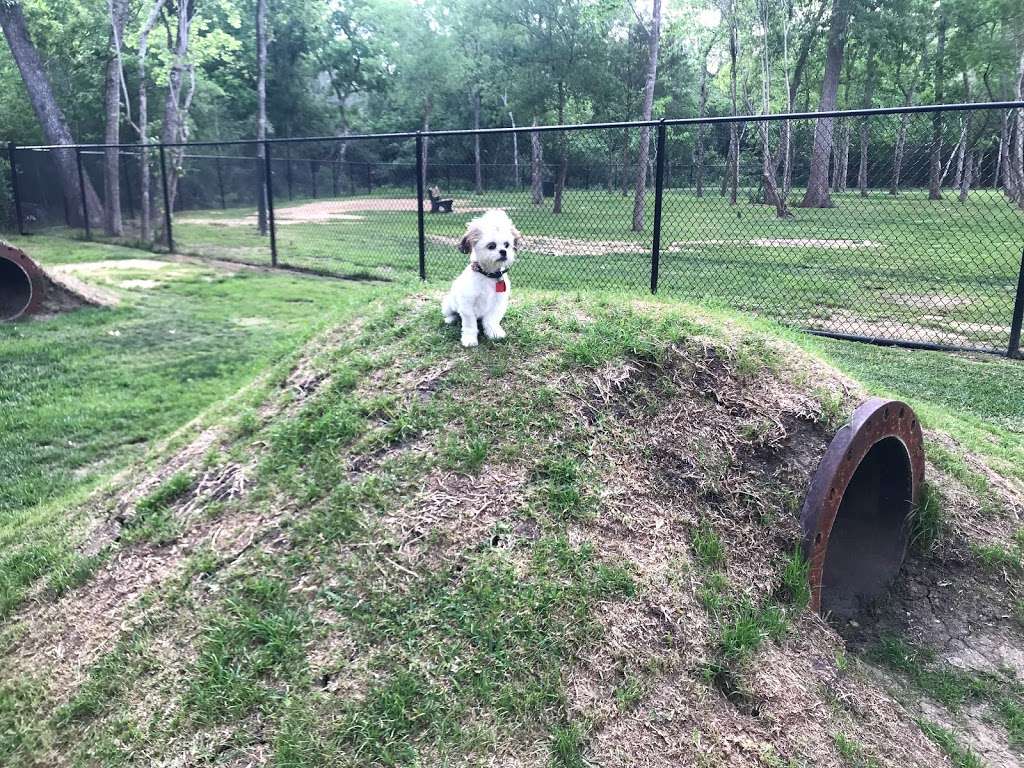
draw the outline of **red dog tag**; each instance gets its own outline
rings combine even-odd
[[[498,280],[495,286],[496,293],[502,293],[507,290],[507,286],[504,280]]]

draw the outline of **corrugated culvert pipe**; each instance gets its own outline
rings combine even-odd
[[[31,314],[39,309],[45,294],[45,281],[42,271],[34,261],[21,251],[6,243],[0,242],[0,321],[14,320],[24,315]]]
[[[840,429],[827,450],[810,485],[801,514],[804,554],[808,561],[812,609],[844,619],[852,619],[883,594],[898,573],[906,553],[912,519],[925,471],[922,431],[915,413],[906,403],[874,397],[859,405],[848,424]]]

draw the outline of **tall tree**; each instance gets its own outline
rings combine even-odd
[[[104,141],[108,146],[120,144],[121,98],[124,77],[121,54],[125,29],[129,11],[127,0],[108,0],[108,8],[111,30],[110,40],[111,54],[106,70],[105,91],[105,111],[106,125]],[[123,226],[120,195],[120,149],[114,146],[105,149],[104,166],[104,227],[109,236],[122,236]]]
[[[713,34],[709,34],[707,41],[702,48],[699,80],[698,109],[697,117],[703,119],[706,115],[709,91],[709,58],[717,37]],[[693,162],[695,169],[695,194],[698,198],[703,196],[705,161],[705,131],[706,127],[704,123],[697,123],[695,145],[693,157]]]
[[[730,71],[730,88],[729,93],[732,117],[738,116],[738,94],[737,87],[739,52],[739,28],[737,0],[720,0],[722,16],[728,27],[728,40]],[[723,181],[723,194],[728,191],[730,205],[736,205],[738,195],[739,138],[739,124],[734,120],[729,122],[729,143],[726,167],[726,175]]]
[[[176,0],[176,24],[174,30],[167,29],[168,46],[173,60],[169,71],[161,139],[164,144],[177,144],[188,139],[188,117],[196,87],[196,70],[190,58],[193,20],[197,9],[197,0]],[[170,149],[171,166],[169,170],[167,207],[173,212],[186,147],[175,146]]]
[[[860,150],[858,170],[858,186],[859,194],[863,197],[868,196],[868,164],[870,129],[870,117],[865,116],[860,119],[859,133],[860,145]],[[873,103],[875,83],[877,74],[878,64],[876,56],[876,42],[873,37],[868,45],[862,108],[869,109]]]
[[[46,141],[54,145],[73,145],[75,142],[64,114],[54,95],[52,86],[37,50],[28,32],[21,4],[15,0],[3,0],[0,4],[0,23]],[[75,153],[71,150],[56,149],[51,153],[60,178],[67,211],[80,211],[82,195],[78,177]],[[101,204],[87,174],[85,174],[85,214],[91,222],[99,223],[103,217]]]
[[[849,16],[848,0],[832,0],[832,10],[819,108],[818,112],[829,112],[835,109],[841,70],[843,62]],[[816,119],[810,163],[810,170],[806,193],[800,205],[806,208],[823,208],[832,206],[828,183],[829,157],[832,151],[834,119],[830,117],[821,117]]]
[[[661,0],[653,0],[652,18],[649,34],[647,76],[645,85],[641,120],[650,121],[652,116],[661,32]],[[640,128],[640,141],[637,162],[632,223],[632,230],[637,233],[644,229],[645,196],[650,146],[650,127],[645,125]]]
[[[543,204],[543,156],[541,139],[538,131],[535,130],[531,132],[531,197],[532,203],[536,206]],[[538,122],[536,116],[533,121],[533,127],[537,128]]]
[[[265,160],[265,142],[268,131],[266,87],[268,48],[268,16],[267,0],[257,0],[256,5],[257,88],[257,107],[256,138],[260,143],[257,147],[257,156],[259,160]],[[257,181],[256,185],[258,201],[258,228],[261,235],[266,235],[268,231],[268,191],[266,187],[264,170],[261,163],[257,163],[256,176]]]
[[[932,119],[933,127],[929,166],[929,200],[941,200],[942,142],[942,112],[935,112]],[[944,95],[945,73],[944,69],[945,61],[945,49],[947,30],[947,20],[945,10],[940,4],[938,10],[936,58],[934,76],[935,80],[934,89],[934,103],[941,103]]]
[[[149,143],[147,64],[148,44],[149,36],[161,16],[166,0],[154,0],[149,13],[145,19],[139,32],[138,55],[138,122],[136,127],[141,145],[139,166],[140,174],[140,239],[147,244],[152,238],[152,229],[153,225],[150,163],[151,159],[147,147]]]
[[[778,218],[791,217],[784,195],[780,193],[776,178],[776,165],[770,143],[770,123],[762,120],[759,124],[762,144],[762,182],[766,204],[774,206]],[[761,70],[762,102],[761,106],[762,114],[769,114],[771,110],[771,74],[772,70],[770,52],[770,18],[771,6],[768,0],[757,0],[758,17],[761,28],[762,45]]]

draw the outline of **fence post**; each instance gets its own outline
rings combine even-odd
[[[1013,358],[1022,358],[1021,341],[1021,333],[1024,322],[1024,249],[1022,249],[1021,260],[1014,307],[1011,323],[1010,338],[1007,352],[1007,356]]]
[[[87,204],[83,167],[80,147],[75,146],[77,173],[79,182],[81,206],[84,226],[85,236],[87,240],[91,239],[91,232]]]
[[[270,143],[265,140],[263,145],[264,151],[264,163],[266,203],[271,249],[271,261],[272,267],[278,267],[278,259],[276,237],[276,232],[272,180],[272,171]]]
[[[169,252],[173,253],[175,249],[172,228],[172,213],[169,203],[170,199],[167,175],[165,146],[162,142],[159,146],[159,155],[161,175],[161,181],[164,204],[165,232],[166,242]]]
[[[21,235],[25,235],[22,209],[20,195],[16,156],[17,146],[15,142],[8,143],[9,162],[11,171],[11,184],[13,200],[15,211],[15,219],[16,231]]]
[[[665,155],[666,125],[663,117],[658,125],[657,132],[656,149],[655,200],[653,227],[651,271],[651,283],[650,288],[652,293],[656,293],[658,286],[660,259],[660,247]]]
[[[420,280],[426,280],[425,245],[425,231],[423,190],[423,140],[422,131],[417,131],[416,138],[416,179],[417,195],[418,229],[419,269]]]

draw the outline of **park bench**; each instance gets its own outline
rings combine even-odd
[[[442,199],[440,188],[435,185],[428,188],[428,192],[431,205],[431,213],[446,212],[451,214],[454,201],[453,199]]]

